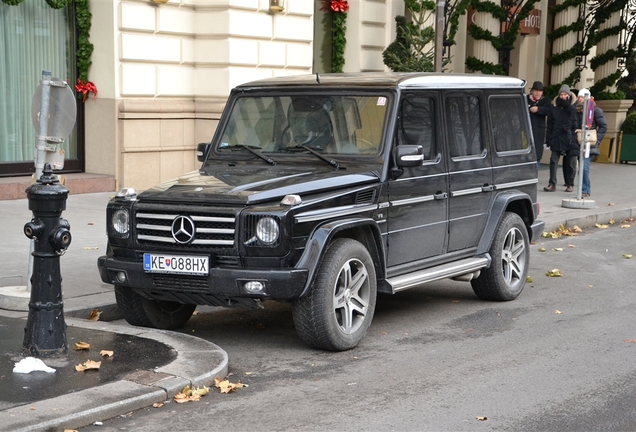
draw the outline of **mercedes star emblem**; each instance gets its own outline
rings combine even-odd
[[[172,227],[172,235],[176,242],[181,244],[185,244],[189,243],[194,239],[195,233],[195,225],[193,220],[188,216],[178,216],[173,220]]]

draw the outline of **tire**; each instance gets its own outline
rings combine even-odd
[[[115,295],[118,307],[127,322],[132,325],[169,330],[182,327],[189,319],[196,308],[196,305],[165,301],[151,300],[144,297],[128,287],[122,286],[115,286]]]
[[[524,288],[529,266],[530,251],[527,228],[522,220],[516,213],[506,212],[499,224],[489,252],[492,258],[492,262],[489,268],[483,269],[479,277],[470,282],[475,293],[480,299],[496,301],[510,301],[518,297]]]
[[[294,301],[292,309],[295,327],[301,339],[309,345],[315,348],[334,351],[344,351],[356,347],[365,334],[373,318],[377,296],[377,283],[374,263],[365,247],[354,239],[337,239],[331,243],[325,251],[324,258],[317,272],[308,294]]]

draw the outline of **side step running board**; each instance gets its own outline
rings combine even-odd
[[[453,277],[477,271],[490,265],[491,259],[488,255],[487,257],[469,258],[446,264],[390,278],[386,281],[390,284],[394,293],[429,282]]]

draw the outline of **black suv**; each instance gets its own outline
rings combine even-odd
[[[499,301],[514,300],[523,290],[529,265],[529,242],[541,234],[544,224],[536,219],[537,164],[521,80],[508,77],[450,74],[361,73],[274,78],[241,85],[232,91],[212,142],[198,145],[200,169],[136,195],[133,189],[121,189],[107,207],[108,253],[97,261],[102,280],[114,285],[118,306],[129,324],[167,329],[180,327],[188,320],[197,305],[259,308],[263,299],[291,300],[295,326],[301,338],[311,346],[331,350],[353,349],[363,337],[373,317],[378,292],[390,294],[445,278],[469,281],[480,299]]]

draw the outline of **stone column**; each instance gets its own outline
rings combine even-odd
[[[473,49],[472,56],[473,56],[482,61],[497,64],[499,63],[499,57],[498,52],[489,41],[481,40],[475,40],[473,43]],[[500,22],[487,12],[476,12],[473,18],[474,20],[474,24],[486,30],[489,30],[494,35],[500,35]]]
[[[594,81],[597,82],[616,72],[618,68],[618,59],[616,58],[600,66],[594,71]],[[616,49],[619,43],[619,35],[609,35],[598,42],[596,46],[596,56],[599,56],[612,49]],[[599,26],[599,32],[619,25],[620,21],[621,11],[617,11],[612,14],[610,18]],[[606,88],[604,91],[615,92],[616,88],[615,83],[611,86]]]
[[[551,84],[560,84],[576,69],[576,63],[574,57],[559,65],[551,67]],[[556,14],[554,21],[554,29],[569,25],[578,19],[579,11],[579,7],[571,7]],[[553,54],[557,54],[572,48],[576,44],[577,36],[576,32],[569,32],[564,36],[554,41],[552,45],[552,50]],[[557,4],[563,4],[565,0],[557,0]]]

